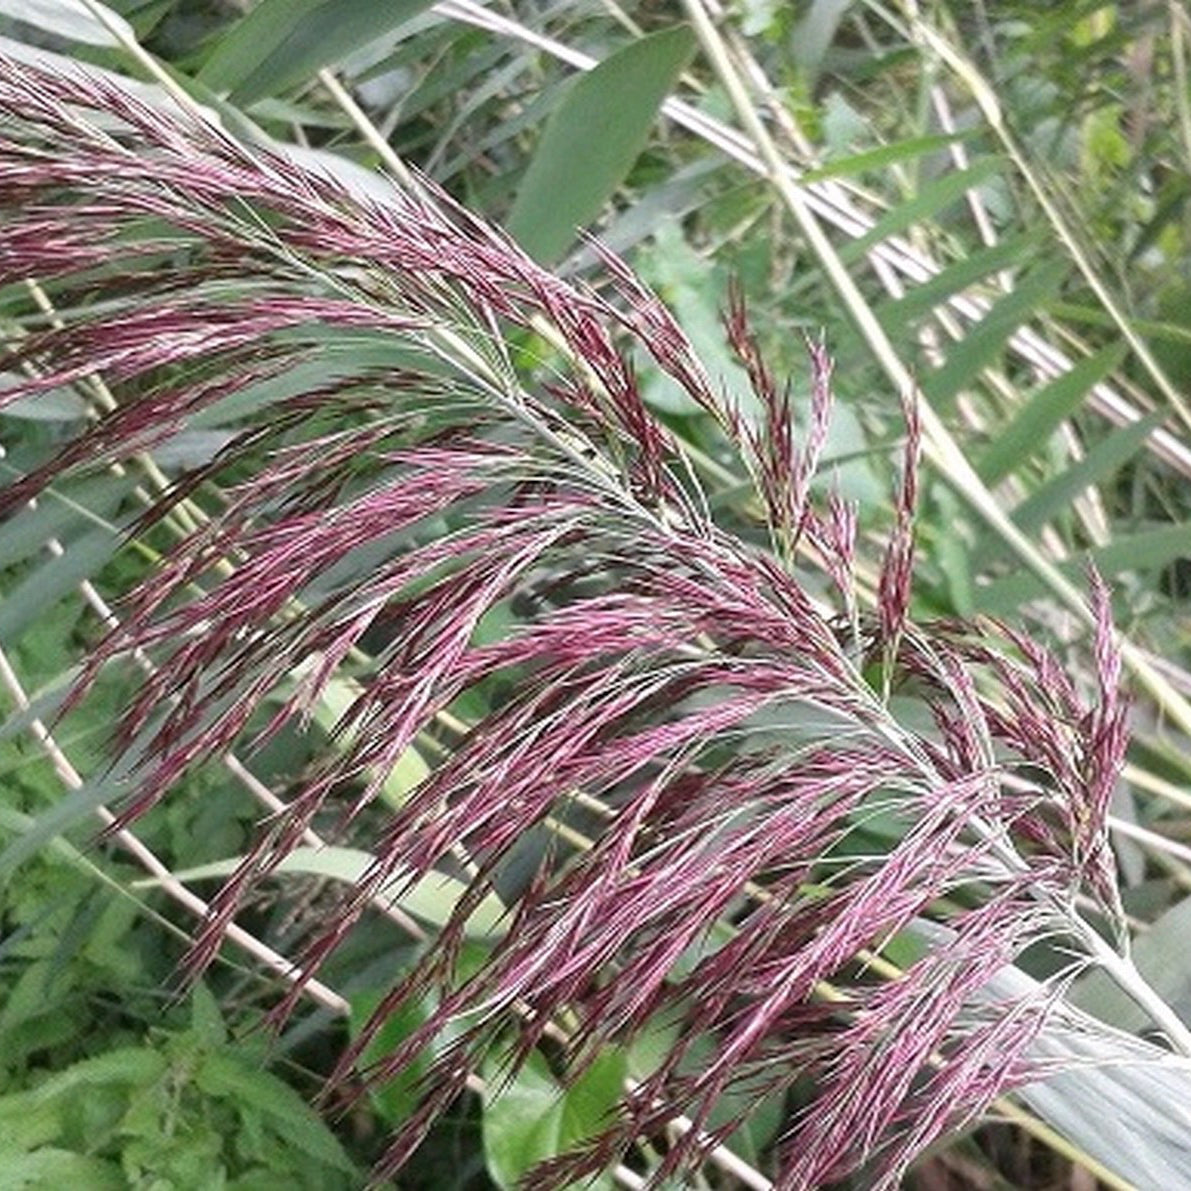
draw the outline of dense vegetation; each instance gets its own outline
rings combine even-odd
[[[856,2],[502,5],[354,0],[0,0],[0,925],[0,1187],[400,1187],[629,1186],[1191,1187],[1191,1006],[1188,952],[1191,690],[1185,608],[1191,552],[1191,20],[1182,4]]]

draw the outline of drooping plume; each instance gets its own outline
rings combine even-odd
[[[573,1077],[602,1046],[626,1044],[661,1022],[672,1028],[669,1050],[630,1088],[604,1133],[535,1173],[536,1185],[560,1186],[602,1168],[639,1138],[667,1139],[655,1182],[693,1165],[729,1127],[710,1123],[725,1092],[800,1095],[780,1150],[777,1185],[802,1189],[866,1168],[875,1187],[893,1186],[917,1151],[1035,1072],[1029,1050],[1051,1007],[1050,995],[1009,1001],[984,995],[989,980],[1043,934],[1096,951],[1095,934],[1072,909],[1081,892],[1111,917],[1118,910],[1104,815],[1125,739],[1106,596],[1096,583],[1098,703],[1093,708],[1027,638],[990,626],[929,630],[909,620],[918,430],[911,405],[896,523],[881,572],[877,616],[862,618],[854,604],[857,510],[813,483],[828,428],[830,361],[820,342],[808,343],[810,422],[798,441],[788,400],[734,303],[727,328],[765,411],[755,427],[728,406],[673,317],[620,260],[602,252],[609,293],[561,280],[426,183],[378,204],[271,152],[145,106],[109,84],[6,64],[0,70],[0,285],[36,277],[65,315],[6,347],[5,371],[26,374],[4,401],[101,376],[118,401],[0,492],[6,516],[53,483],[133,459],[204,418],[236,430],[215,456],[156,497],[130,531],[158,533],[185,497],[205,511],[123,600],[120,625],[97,644],[79,684],[142,649],[154,664],[121,720],[119,742],[139,763],[120,821],[131,825],[197,767],[298,724],[344,669],[358,690],[321,757],[216,897],[189,959],[192,974],[210,960],[244,900],[320,819],[375,858],[297,960],[309,981],[379,898],[399,897],[427,873],[450,873],[469,885],[450,920],[394,985],[339,1067],[345,1080],[391,1015],[416,998],[433,1006],[425,1021],[363,1075],[382,1084],[434,1052],[420,1105],[380,1168],[391,1173],[492,1052],[519,1062],[548,1038],[552,1060]],[[710,517],[670,434],[644,402],[628,354],[635,343],[713,417],[752,480],[776,547],[770,554],[734,537]],[[934,716],[902,722],[865,676],[864,657],[879,649]],[[465,976],[457,962],[473,911],[495,896],[508,912],[485,963]],[[401,757],[422,744],[432,771],[380,819],[378,797]],[[514,343],[545,320],[558,343],[548,373]],[[896,935],[919,955],[893,980],[871,955]],[[316,384],[301,380],[311,359],[334,363]],[[826,576],[802,572],[804,545],[822,560]],[[946,919],[947,939],[917,930],[930,917]],[[666,1134],[680,1113],[695,1127]]]

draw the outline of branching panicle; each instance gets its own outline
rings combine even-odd
[[[397,1009],[425,997],[426,1019],[366,1075],[383,1083],[438,1048],[424,1096],[380,1168],[393,1172],[493,1051],[519,1062],[548,1034],[578,1068],[601,1045],[627,1045],[660,1021],[680,1026],[666,1054],[631,1087],[605,1133],[536,1172],[534,1186],[559,1186],[593,1172],[684,1113],[695,1126],[669,1142],[654,1183],[693,1164],[724,1131],[709,1128],[716,1102],[730,1089],[807,1097],[782,1145],[779,1187],[805,1188],[867,1168],[874,1187],[892,1187],[917,1151],[1035,1072],[1029,1050],[1051,1007],[1047,996],[1007,1002],[984,995],[993,976],[1045,933],[1085,946],[1094,935],[1072,909],[1077,891],[1117,908],[1104,817],[1126,739],[1106,592],[1093,578],[1099,699],[1089,710],[1046,653],[1018,633],[914,625],[908,617],[920,431],[911,401],[904,467],[872,625],[855,608],[856,510],[835,495],[819,502],[810,484],[826,440],[832,366],[821,342],[808,342],[811,400],[807,429],[796,445],[788,402],[734,301],[727,329],[765,411],[756,429],[727,408],[675,319],[619,259],[599,250],[616,302],[554,276],[425,182],[381,205],[215,130],[182,124],[103,83],[4,64],[0,70],[0,284],[38,276],[58,295],[103,294],[100,310],[72,300],[63,324],[10,347],[7,368],[29,369],[5,400],[102,375],[119,403],[26,472],[0,496],[9,515],[52,482],[129,457],[203,417],[240,409],[238,436],[140,522],[144,529],[192,495],[208,512],[138,586],[82,674],[80,693],[109,665],[143,649],[154,664],[123,719],[120,743],[139,763],[121,823],[133,823],[200,763],[304,721],[342,673],[354,692],[322,755],[216,897],[187,964],[194,975],[214,956],[245,897],[292,852],[316,818],[368,831],[373,864],[309,943],[282,1017],[377,898],[399,897],[427,873],[463,875],[469,890],[413,968],[400,976],[340,1063],[344,1081]],[[670,434],[644,403],[626,353],[635,344],[718,421],[752,474],[781,559],[744,546],[694,503]],[[457,962],[474,910],[494,898],[509,910],[481,968],[464,977]],[[548,325],[560,375],[540,376],[509,349],[508,335]],[[843,602],[848,634],[795,568],[801,544],[818,553]],[[884,695],[901,678],[916,678],[936,728],[899,722]],[[399,760],[419,746],[435,763],[421,783],[378,806]],[[876,980],[870,955],[895,935],[921,954],[895,981]],[[276,388],[322,354],[341,361],[342,379]],[[884,683],[871,684],[861,664],[883,652]],[[922,928],[927,918],[946,920],[946,940]]]

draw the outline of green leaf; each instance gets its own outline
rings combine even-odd
[[[799,23],[790,44],[790,48],[795,62],[811,85],[817,77],[824,57],[830,48],[839,26],[851,4],[851,0],[812,0],[809,10]]]
[[[232,104],[247,105],[266,96],[275,95],[311,78],[318,70],[337,61],[402,24],[430,6],[430,0],[263,0],[226,34],[198,74],[199,81],[216,91],[229,90]]]
[[[483,1108],[482,1131],[488,1172],[500,1188],[512,1190],[537,1163],[564,1153],[605,1127],[622,1093],[628,1062],[623,1050],[605,1050],[571,1086],[564,1088],[552,1074],[545,1059],[536,1050],[510,1080],[495,1060],[484,1068],[488,1089]],[[584,1185],[593,1188],[612,1188],[612,1178],[603,1176]]]
[[[247,1106],[266,1119],[274,1130],[299,1151],[318,1162],[348,1173],[357,1172],[338,1141],[319,1117],[289,1085],[268,1072],[248,1065],[230,1054],[216,1051],[203,1055],[194,1074],[195,1085],[206,1094],[230,1100],[242,1114]]]
[[[1108,545],[1088,552],[1100,573],[1107,577],[1129,571],[1152,571],[1191,553],[1191,522],[1120,536]],[[1043,594],[1045,589],[1041,581],[1032,574],[1023,572],[1011,575],[976,590],[977,605],[981,611],[1001,615],[1011,612],[1023,602]],[[1064,563],[1059,569],[1077,585],[1084,584],[1084,561]]]
[[[1130,316],[1130,323],[1134,329],[1148,338],[1179,344],[1191,344],[1191,326],[1159,320],[1137,318]],[[1066,302],[1056,302],[1051,305],[1050,312],[1054,315],[1070,321],[1111,328],[1116,326],[1111,316],[1101,307],[1092,307]]]
[[[141,478],[133,471],[127,470],[120,474],[109,472],[66,486],[57,486],[42,493],[35,507],[27,507],[0,525],[0,567],[6,567],[25,560],[43,549],[50,538],[62,539],[82,523],[106,523],[127,495],[135,488]],[[118,538],[119,531],[114,525],[108,531],[114,543]]]
[[[922,379],[922,389],[925,396],[940,412],[948,409],[959,392],[973,382],[980,371],[999,357],[1007,340],[1019,326],[1033,316],[1062,283],[1066,270],[1047,262],[1033,269],[996,302],[981,321],[975,324],[964,338],[949,345],[944,363]]]
[[[1191,1169],[1188,1165],[1187,1139],[1191,1134],[1191,1081],[1186,1064],[1153,1047],[1132,1061],[1122,1055],[1120,1040],[1081,1035],[1073,1030],[1043,1036],[1035,1052],[1072,1068],[1045,1080],[1028,1084],[1018,1093],[1028,1106],[1088,1154],[1124,1178],[1131,1186],[1169,1191],[1191,1191]]]
[[[359,683],[348,677],[334,674],[324,685],[312,717],[328,733],[333,732],[342,719],[361,696],[363,691]],[[417,749],[411,744],[395,762],[382,787],[382,796],[389,805],[396,807],[404,804],[410,792],[430,774],[430,768]],[[299,679],[312,670],[313,665],[295,669],[294,678]],[[348,745],[351,740],[351,734],[346,733],[336,738],[341,745]]]
[[[1161,1188],[1165,1191],[1191,1191],[1191,1174],[1187,1162],[1187,1139],[1191,1132],[1191,1063],[1161,1048],[1106,1030],[1097,1030],[1091,1020],[1065,1020],[1059,1015],[1048,1022],[1030,1047],[1030,1059],[1052,1066],[1061,1073],[1025,1085],[1016,1094],[1075,1145],[1138,1188]],[[1006,965],[990,980],[988,996],[1023,1002],[1044,995],[1044,987],[1016,966]],[[944,929],[933,923],[916,923],[915,932],[936,940]]]
[[[321,876],[349,883],[357,883],[376,861],[369,852],[347,847],[329,845],[321,848],[299,847],[282,860],[275,871],[279,874],[295,873]],[[445,874],[433,872],[420,878],[396,899],[399,905],[413,915],[436,926],[445,925],[467,888],[464,882]],[[480,937],[501,933],[506,907],[495,895],[490,894],[482,900],[468,920],[467,934]],[[234,857],[175,872],[175,879],[186,882],[228,876],[237,868],[243,857]],[[135,887],[151,887],[160,883],[154,878],[134,882]],[[403,884],[402,875],[395,874],[391,883],[396,888]]]
[[[396,1125],[407,1119],[418,1105],[420,1098],[419,1082],[424,1078],[441,1046],[441,1039],[436,1037],[418,1056],[387,1082],[378,1086],[369,1085],[369,1097],[387,1124]],[[429,1000],[406,1001],[387,1015],[384,1023],[361,1054],[359,1064],[360,1070],[366,1070],[392,1052],[429,1017]],[[353,1039],[357,1037],[382,999],[381,994],[369,993],[352,997],[350,1003],[349,1025]]]
[[[960,292],[998,271],[1016,266],[1027,260],[1040,241],[1038,234],[1028,232],[1007,238],[993,246],[958,260],[927,281],[909,288],[902,298],[881,304],[877,309],[878,316],[887,329],[894,333],[904,333],[907,326]]]
[[[921,220],[927,219],[960,200],[967,191],[977,187],[1001,168],[1002,160],[994,155],[975,160],[968,169],[945,174],[921,188],[918,194],[884,214],[865,235],[851,242],[840,251],[840,258],[847,263],[858,261],[874,246]]]
[[[195,1036],[201,1040],[203,1044],[213,1049],[226,1044],[228,1039],[227,1031],[218,1002],[206,984],[200,981],[195,986],[192,992],[191,1030]]]
[[[1090,390],[1119,364],[1128,351],[1123,341],[1109,345],[1094,355],[1078,362],[1071,370],[1042,387],[1028,399],[1009,424],[997,433],[995,441],[986,449],[977,462],[978,475],[988,484],[995,483],[1040,449],[1059,424],[1079,408]]]
[[[574,240],[576,228],[588,224],[626,176],[645,144],[658,109],[693,53],[694,39],[686,28],[673,28],[645,37],[620,50],[568,87],[564,99],[549,120],[523,179],[507,223],[509,232],[532,255],[543,262],[559,259]]]
[[[66,422],[84,419],[87,414],[87,404],[70,388],[56,388],[8,402],[0,411],[3,416],[26,421]],[[3,382],[16,382],[21,379],[8,374],[0,374],[0,396],[13,385]]]
[[[1155,411],[1127,427],[1116,430],[1089,450],[1084,458],[1073,464],[1042,486],[1012,510],[1012,518],[1022,530],[1028,533],[1038,529],[1064,508],[1068,507],[1073,499],[1099,479],[1114,472],[1141,450],[1150,433],[1164,420],[1161,411]]]
[[[887,169],[890,165],[944,149],[948,146],[963,139],[963,134],[942,135],[938,134],[909,138],[876,148],[855,153],[802,174],[798,181],[804,185],[818,181],[841,176],[849,176],[872,171],[877,172]]]
[[[17,1153],[5,1150],[0,1141],[0,1191],[26,1189],[75,1187],[89,1191],[123,1191],[128,1185],[117,1163],[54,1147],[41,1148],[31,1153]]]
[[[164,1056],[157,1051],[146,1047],[127,1047],[112,1050],[92,1058],[83,1060],[44,1081],[30,1095],[33,1104],[47,1103],[78,1089],[110,1084],[121,1084],[131,1087],[147,1087],[165,1076],[168,1064]]]
[[[0,601],[0,641],[11,642],[17,639],[26,628],[45,613],[47,609],[78,586],[83,580],[92,577],[112,556],[120,546],[119,538],[108,529],[89,531],[66,545],[63,555],[48,559]]]
[[[71,792],[33,820],[28,828],[0,853],[0,876],[14,868],[71,827],[93,814],[98,807],[117,801],[127,790],[124,772],[107,773],[103,777],[85,783],[78,789]]]

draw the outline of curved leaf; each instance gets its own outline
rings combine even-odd
[[[588,74],[570,83],[562,102],[547,123],[507,221],[509,233],[535,258],[545,261],[558,259],[574,241],[576,229],[589,223],[625,177],[645,144],[659,107],[693,53],[694,39],[686,29],[674,28],[645,37],[616,52]]]

